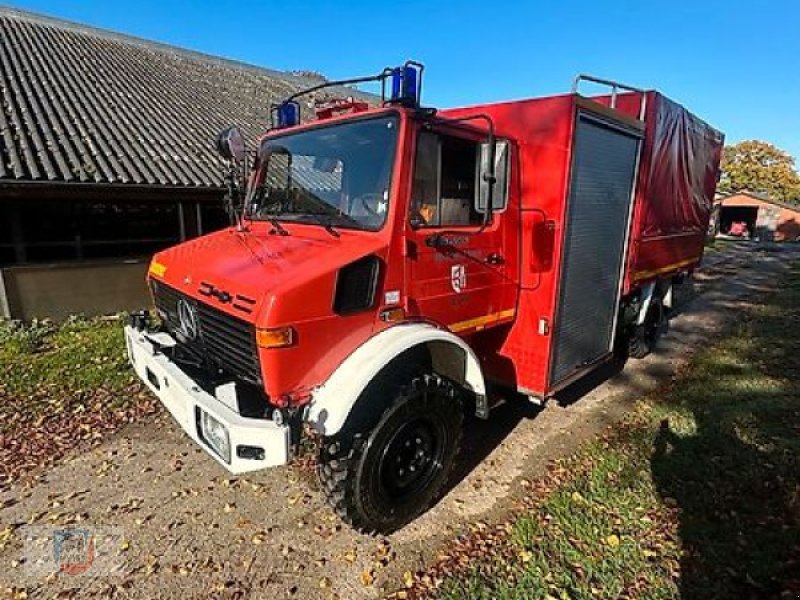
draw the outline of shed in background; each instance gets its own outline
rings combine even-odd
[[[767,241],[789,241],[800,240],[800,205],[794,205],[772,200],[768,196],[748,191],[742,191],[715,199],[715,208],[718,212],[716,223],[717,233],[728,234],[741,229],[741,225],[735,225],[744,223],[746,227],[747,237],[758,238]]]

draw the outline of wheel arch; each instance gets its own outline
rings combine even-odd
[[[373,380],[408,352],[418,348],[425,348],[430,356],[433,369],[436,373],[453,381],[476,395],[478,406],[485,405],[486,390],[484,377],[477,357],[467,343],[450,332],[426,323],[407,323],[394,326],[375,335],[359,347],[342,362],[323,385],[314,391],[305,420],[318,432],[327,436],[334,435],[341,430],[362,394]]]

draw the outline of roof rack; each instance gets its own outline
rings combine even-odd
[[[640,94],[640,101],[639,120],[644,120],[646,108],[646,94],[644,89],[638,88],[612,80],[604,79],[585,74],[578,74],[573,81],[572,93],[578,93],[579,86],[581,81],[585,81],[606,86],[611,88],[610,104],[610,108],[615,109],[619,89]]]

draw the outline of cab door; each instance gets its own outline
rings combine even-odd
[[[481,179],[482,171],[487,168],[487,148],[478,135],[473,138],[433,130],[418,132],[411,195],[409,203],[408,266],[408,285],[409,313],[445,326],[455,333],[465,335],[514,318],[515,285],[508,271],[511,257],[508,252],[509,240],[504,218],[507,201],[509,150],[507,142],[498,143],[496,157],[497,182],[494,187],[493,214],[490,224],[484,225],[485,193],[487,184]]]

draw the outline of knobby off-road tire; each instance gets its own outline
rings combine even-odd
[[[667,328],[667,322],[666,311],[661,298],[654,296],[651,301],[643,324],[634,326],[629,334],[628,345],[628,355],[633,358],[642,359],[649,355],[655,348],[660,338],[665,332]]]
[[[337,435],[323,439],[318,465],[318,473],[322,488],[329,502],[342,519],[360,532],[387,534],[399,529],[430,507],[439,496],[450,474],[459,450],[462,435],[463,413],[461,393],[452,382],[432,373],[425,373],[400,381],[395,377],[386,377],[370,386],[356,408],[360,413]],[[372,410],[377,418],[367,418]]]

